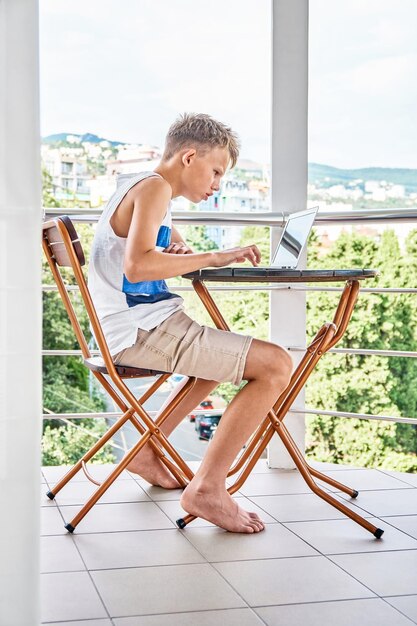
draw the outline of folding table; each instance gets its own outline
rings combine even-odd
[[[358,491],[331,478],[309,465],[291,436],[283,421],[286,414],[322,356],[338,342],[344,334],[350,320],[358,296],[360,281],[377,276],[377,271],[370,269],[331,270],[284,270],[269,268],[256,268],[230,267],[217,269],[203,269],[183,276],[191,280],[194,288],[217,328],[225,330],[230,330],[204,282],[239,283],[309,283],[346,281],[332,321],[324,323],[306,350],[305,354],[296,368],[287,387],[278,398],[273,407],[250,439],[244,451],[230,469],[228,477],[240,472],[235,482],[227,490],[232,494],[240,489],[273,436],[277,433],[304,479],[313,492],[370,532],[377,538],[381,537],[384,531],[378,528],[318,486],[314,479],[318,479],[347,494],[352,498],[358,497]],[[179,527],[183,528],[196,517],[188,515],[176,521]]]

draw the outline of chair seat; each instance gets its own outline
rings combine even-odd
[[[149,369],[120,365],[115,365],[115,368],[118,374],[122,378],[132,378],[156,376],[157,375],[166,374],[167,372],[158,371]],[[92,371],[96,371],[104,374],[108,374],[108,370],[102,357],[91,357],[87,359],[84,359],[84,364]]]

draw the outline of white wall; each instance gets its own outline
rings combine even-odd
[[[272,0],[272,52],[271,177],[271,198],[272,212],[280,214],[306,209],[307,197],[307,157],[308,69],[308,0]],[[305,292],[272,291],[270,311],[270,336],[272,341],[284,346],[305,346]],[[276,435],[268,447],[268,462],[271,467],[294,468],[293,462]],[[303,415],[296,415],[289,413],[285,421],[299,447],[304,451],[305,429],[305,420]],[[275,248],[279,230],[274,228],[272,234],[272,243]],[[297,408],[304,407],[303,391],[296,402]],[[294,362],[303,354],[298,352],[292,354]]]
[[[38,82],[38,6],[36,0],[0,0],[0,507],[0,624],[6,626],[36,626],[39,622],[39,499],[41,399],[41,323],[40,244],[41,203],[40,194],[40,144]]]

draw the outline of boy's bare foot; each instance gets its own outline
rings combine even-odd
[[[181,488],[181,486],[169,471],[163,463],[156,455],[149,445],[146,444],[128,465],[126,469],[131,472],[137,474],[152,485],[162,487],[166,489],[174,489]]]
[[[180,503],[183,509],[188,513],[204,519],[228,531],[238,533],[255,533],[264,530],[264,524],[256,513],[246,511],[239,506],[225,489],[211,489],[204,486],[198,479],[194,478],[184,491],[181,497]]]

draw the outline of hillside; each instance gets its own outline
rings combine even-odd
[[[403,185],[408,193],[417,192],[417,169],[387,168],[382,168],[374,167],[355,169],[341,169],[326,165],[314,163],[309,163],[308,168],[308,178],[310,184],[314,184],[318,187],[329,187],[333,185],[340,184],[346,185],[347,183],[360,180],[367,181],[385,181],[389,183]]]
[[[42,138],[42,144],[49,144],[68,143],[68,136],[78,138],[78,143],[99,143],[103,141],[108,141],[112,146],[125,145],[125,142],[114,141],[99,137],[97,135],[90,133],[85,133],[81,135],[74,133],[60,133],[56,134],[53,134]]]

